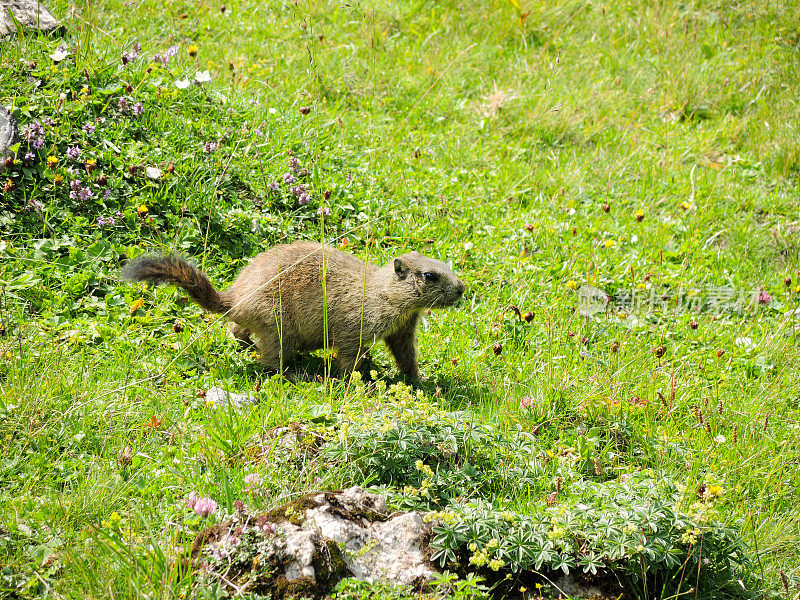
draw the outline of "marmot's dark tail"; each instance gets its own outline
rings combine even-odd
[[[153,284],[164,283],[176,285],[186,290],[191,298],[207,311],[215,313],[225,313],[234,306],[225,293],[221,293],[214,288],[207,276],[193,265],[180,257],[172,255],[163,257],[140,256],[128,262],[121,271],[121,279],[128,281],[146,281]]]

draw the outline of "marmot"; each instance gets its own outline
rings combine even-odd
[[[337,365],[343,373],[357,368],[365,352],[379,339],[385,340],[401,372],[416,380],[419,376],[415,339],[415,332],[420,313],[426,309],[452,306],[463,296],[465,285],[446,264],[414,252],[401,255],[385,266],[368,263],[340,250],[314,243],[297,242],[289,245],[279,245],[259,254],[243,269],[230,287],[223,293],[215,289],[205,274],[179,256],[156,257],[142,256],[128,262],[121,273],[124,280],[174,284],[183,288],[204,310],[223,314],[229,319],[231,332],[243,345],[256,344],[261,360],[268,368],[279,371],[286,360],[297,352],[335,347]]]

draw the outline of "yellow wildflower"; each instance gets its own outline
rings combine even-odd
[[[188,46],[187,51],[189,55],[189,56],[193,57],[197,55],[198,49],[197,45],[191,44],[193,45]]]
[[[57,157],[52,155],[47,157],[46,162],[48,168],[54,168],[56,167],[59,161]]]

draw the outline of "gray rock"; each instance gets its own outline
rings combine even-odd
[[[306,519],[302,529],[318,532],[325,540],[335,542],[342,550],[342,558],[349,572],[358,579],[370,582],[382,580],[395,585],[410,585],[431,579],[435,573],[426,557],[424,539],[431,529],[431,525],[424,522],[422,513],[412,512],[401,514],[383,521],[357,516],[365,513],[386,515],[386,500],[380,496],[368,493],[357,486],[335,495],[335,505],[323,493],[314,498],[321,506],[306,511]]]
[[[5,167],[4,163],[6,158],[12,154],[8,149],[18,141],[18,129],[16,121],[10,113],[4,108],[0,107],[0,172],[4,171]]]
[[[212,387],[207,391],[205,396],[206,402],[212,402],[218,408],[223,408],[231,406],[239,411],[247,410],[258,402],[258,399],[250,395],[238,394],[232,392],[228,392],[218,387]]]
[[[24,28],[46,32],[62,32],[63,28],[60,22],[53,17],[47,9],[36,0],[0,0],[0,36],[17,33],[17,22]]]

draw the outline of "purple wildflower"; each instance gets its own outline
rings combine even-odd
[[[34,142],[30,145],[36,150],[38,150],[42,148],[44,144],[44,138],[40,137],[33,141]]]
[[[772,296],[768,293],[763,290],[759,292],[758,299],[758,303],[766,305],[770,303],[772,299]]]
[[[330,208],[326,207],[320,206],[317,211],[317,214],[322,216],[326,216],[331,214]]]
[[[27,152],[24,156],[24,160],[26,164],[28,164],[32,163],[35,158],[35,154],[31,152]]]
[[[274,192],[278,192],[280,188],[280,184],[277,182],[273,182],[268,185],[270,190]]]
[[[216,143],[211,141],[206,141],[203,147],[203,152],[207,154],[214,154],[216,151],[217,147]]]
[[[291,157],[289,160],[289,166],[288,164],[289,169],[293,172],[297,170],[300,166],[300,161],[295,157]]]
[[[257,128],[253,130],[253,134],[256,136],[260,137],[263,136],[263,132],[259,129]]]
[[[132,110],[133,114],[139,116],[143,114],[144,110],[143,103],[139,102],[138,102],[133,106]]]
[[[34,121],[26,126],[21,133],[21,138],[25,141],[30,142],[35,138],[44,136],[44,129],[41,123]]]
[[[107,226],[113,226],[115,225],[115,221],[114,217],[111,217],[105,218],[101,216],[97,218],[97,222],[98,226],[102,227]]]
[[[126,65],[130,62],[137,59],[139,57],[141,50],[141,43],[135,42],[131,50],[122,54],[121,59],[122,64]]]
[[[309,203],[310,199],[309,194],[305,193],[303,193],[298,199],[298,203],[301,205],[306,205]]]
[[[84,132],[88,134],[92,134],[94,133],[96,129],[95,125],[90,123],[85,123],[82,128]]]
[[[296,181],[296,177],[290,172],[288,172],[283,174],[283,182],[287,184],[290,184],[295,182]]]
[[[76,192],[82,189],[82,185],[80,181],[78,180],[72,180],[70,183],[70,189],[75,192]]]
[[[119,98],[118,104],[118,108],[123,112],[127,112],[129,109],[130,104],[128,98],[124,96],[123,96]]]
[[[94,196],[94,192],[89,188],[88,187],[81,189],[78,193],[78,198],[81,200],[85,200]]]
[[[205,518],[217,511],[218,506],[216,502],[209,497],[204,497],[197,500],[194,506],[195,512],[201,517]]]
[[[166,65],[172,57],[176,56],[179,50],[178,46],[171,46],[161,54],[155,54],[153,58],[154,62],[159,62]]]
[[[298,197],[306,193],[307,193],[307,189],[305,185],[301,184],[297,184],[299,185],[293,186],[290,188],[290,192],[297,197]]]
[[[44,117],[42,120],[42,124],[45,126],[50,127],[54,125],[55,123],[53,119],[52,118],[48,116],[49,117]]]
[[[115,213],[115,217],[118,219],[123,219],[125,215],[123,211],[116,211]],[[109,197],[110,195],[110,189],[105,190],[108,194]]]
[[[32,211],[41,212],[44,208],[44,204],[40,200],[36,199],[29,199],[27,205],[27,210]]]
[[[103,199],[107,199],[111,197],[112,193],[110,188],[106,188],[103,193]],[[124,214],[125,213],[120,213],[118,210],[117,215],[120,219]]]
[[[264,523],[261,527],[262,532],[268,535],[273,535],[276,531],[276,527],[274,523],[268,521]]]
[[[530,396],[523,396],[521,399],[520,404],[520,408],[528,408],[534,405],[534,399]]]
[[[76,146],[72,146],[67,149],[66,154],[68,158],[72,160],[76,160],[80,157],[81,153],[81,149]]]

